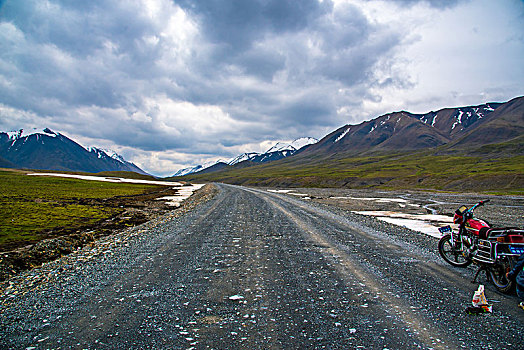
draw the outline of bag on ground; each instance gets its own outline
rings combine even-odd
[[[492,312],[492,305],[489,305],[487,300],[485,296],[484,287],[484,285],[479,285],[478,289],[474,293],[472,301],[472,305],[475,307],[479,307],[484,309],[487,312]]]

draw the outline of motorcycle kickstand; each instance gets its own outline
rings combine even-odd
[[[486,275],[486,281],[488,276],[488,272],[487,268],[483,267],[479,267],[474,277],[473,281],[470,282],[473,283],[477,283],[476,281],[480,273],[480,272],[485,271]]]

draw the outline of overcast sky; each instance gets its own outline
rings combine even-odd
[[[221,158],[228,159],[246,151],[265,151],[277,141],[289,141],[302,136],[322,137],[340,126],[374,118],[385,113],[401,110],[421,113],[442,108],[508,100],[524,94],[524,2],[520,0],[407,0],[385,1],[362,0],[59,0],[0,0],[0,131],[48,127],[76,140],[84,146],[95,146],[113,149],[151,174],[166,176],[183,167]]]

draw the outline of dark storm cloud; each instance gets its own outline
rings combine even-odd
[[[27,1],[7,1],[2,10],[2,15],[25,33],[30,35],[30,39],[35,42],[52,44],[73,56],[82,57],[92,54],[95,50],[102,49],[106,41],[110,41],[118,45],[122,52],[131,53],[136,53],[136,39],[147,33],[154,33],[154,26],[146,17],[141,15],[141,6],[115,1],[74,1],[60,0],[45,2],[37,0],[29,0]],[[87,34],[86,29],[90,30]]]
[[[223,1],[217,0],[201,1],[181,0],[175,2],[183,8],[189,11],[199,18],[205,33],[211,42],[226,45],[228,50],[237,51],[242,51],[249,47],[256,41],[264,37],[267,33],[278,34],[289,31],[296,31],[306,28],[309,23],[330,10],[332,6],[330,0],[320,3],[316,0],[304,0],[300,1],[284,0],[253,0],[247,1],[243,0]]]
[[[309,127],[316,126],[323,126],[331,124],[333,120],[329,120],[332,115],[336,112],[331,109],[329,105],[309,99],[308,100],[300,101],[293,104],[289,104],[286,108],[282,108],[279,112],[288,120],[294,121],[293,125],[285,125],[288,127],[296,125],[296,121],[300,121]]]
[[[286,58],[283,54],[276,52],[269,47],[253,47],[240,54],[233,59],[234,64],[239,66],[243,70],[266,81],[271,81],[275,73],[285,68]]]
[[[211,71],[216,74],[217,67],[234,65],[240,69],[243,74],[250,74],[269,81],[278,71],[285,68],[288,73],[287,78],[305,84],[309,78],[315,79],[319,76],[349,84],[361,83],[367,76],[369,70],[383,54],[399,43],[401,32],[388,34],[387,40],[370,39],[370,35],[384,30],[371,24],[362,11],[355,6],[348,4],[339,5],[335,12],[330,0],[320,3],[316,0],[298,2],[292,1],[233,1],[229,2],[215,1],[194,2],[178,1],[180,5],[193,13],[203,27],[206,38],[216,45],[211,56],[213,62],[203,62],[199,68],[203,72],[212,67]],[[322,52],[321,58],[312,56],[310,44]],[[284,38],[280,43],[278,38]]]
[[[233,117],[260,119],[278,119],[285,124],[302,123],[306,126],[308,121],[317,119],[332,122],[336,117],[336,108],[332,105],[312,108],[306,112],[302,106],[310,105],[312,96],[305,97],[304,102],[278,98],[297,90],[306,89],[310,86],[318,86],[315,92],[317,100],[328,101],[317,97],[329,91],[333,94],[341,86],[354,86],[374,80],[373,67],[382,57],[400,43],[402,32],[371,24],[360,9],[350,4],[340,4],[335,11],[332,2],[303,1],[299,7],[290,5],[297,3],[282,1],[250,1],[230,2],[226,5],[212,1],[208,2],[176,2],[193,13],[203,27],[206,38],[215,45],[207,61],[202,61],[193,67],[199,72],[215,79],[210,85],[199,83],[188,85],[187,91],[191,96],[191,100],[221,104],[228,111],[237,111]],[[272,85],[267,87],[230,84],[234,75],[250,76]],[[242,106],[246,107],[243,114],[240,110]],[[259,113],[248,113],[255,109]],[[228,86],[224,91],[220,86]],[[335,102],[333,98],[329,98],[329,102]]]
[[[0,12],[4,26],[12,28],[14,38],[12,42],[0,40],[0,47],[3,52],[2,56],[9,65],[0,68],[6,76],[14,71],[11,87],[6,90],[4,103],[45,115],[60,114],[60,111],[48,109],[57,107],[49,101],[55,101],[66,110],[81,106],[95,106],[111,108],[134,105],[139,101],[147,80],[160,79],[165,72],[157,69],[155,63],[162,53],[162,45],[151,45],[145,39],[158,33],[157,24],[143,14],[143,8],[136,3],[109,1],[84,2],[58,1],[7,1]]]
[[[349,103],[337,100],[336,93],[339,88],[363,85],[374,79],[372,69],[379,59],[399,44],[401,33],[371,24],[360,9],[352,5],[339,5],[336,10],[330,1],[309,0],[300,2],[276,0],[258,1],[175,1],[186,12],[183,16],[171,2],[159,3],[166,8],[148,15],[144,3],[107,1],[75,2],[54,0],[46,2],[36,1],[8,1],[1,9],[2,26],[9,31],[0,42],[1,58],[0,74],[9,81],[1,102],[13,108],[28,111],[59,123],[89,137],[107,139],[121,145],[148,150],[191,148],[200,136],[228,144],[262,141],[272,137],[289,138],[289,127],[296,133],[308,134],[311,129],[337,123],[337,104]],[[217,113],[227,113],[219,117],[231,124],[229,131],[218,126],[204,132],[183,124],[191,124],[190,118],[211,118]],[[182,101],[193,103],[192,116],[183,118],[187,110]],[[158,99],[160,95],[165,103],[146,107],[146,101]],[[217,106],[222,112],[211,110],[206,106]],[[187,28],[190,32],[176,36]]]

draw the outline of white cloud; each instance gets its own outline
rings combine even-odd
[[[382,97],[379,101],[365,101],[365,109],[375,114],[401,109],[421,113],[446,107],[476,104],[492,101],[506,101],[523,93],[524,66],[519,63],[524,54],[524,3],[517,1],[494,2],[482,0],[462,2],[455,7],[437,11],[423,3],[418,6],[402,9],[392,6],[377,6],[371,11],[381,22],[393,25],[403,25],[416,33],[410,41],[405,44],[396,56],[394,69],[405,72],[410,75],[414,86],[406,89],[393,86],[378,86],[371,89],[373,93]],[[397,12],[397,17],[391,15],[393,11]]]
[[[190,135],[199,139],[217,139],[222,134],[232,130],[238,130],[243,122],[237,121],[233,119],[218,106],[208,105],[202,105],[198,106],[186,101],[175,101],[165,96],[159,96],[145,99],[144,104],[146,115],[150,116],[154,126],[161,132],[178,137],[188,138],[182,135]]]

